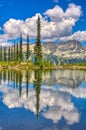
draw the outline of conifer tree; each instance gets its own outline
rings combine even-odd
[[[4,47],[4,61],[6,61],[6,47]]]
[[[0,61],[2,61],[2,45],[0,48]]]
[[[34,48],[35,60],[35,64],[41,65],[40,64],[42,60],[42,53],[41,40],[40,41],[41,37],[41,33],[40,35],[41,28],[41,24],[40,17],[38,14],[37,25],[37,35],[36,44]]]
[[[16,58],[16,49],[15,40],[14,43],[14,51],[13,55],[14,59],[13,57],[14,61]]]
[[[29,43],[29,35],[27,35],[27,43],[26,50],[27,48],[26,53],[26,60],[28,60],[30,56]]]
[[[18,44],[17,42],[16,49],[16,60],[20,59],[19,58],[19,52],[18,48]]]
[[[11,59],[11,49],[9,45],[8,50],[8,61],[12,60]]]
[[[23,57],[22,50],[22,33],[20,36],[20,61],[23,61]]]
[[[13,60],[13,47],[11,45],[10,52],[10,58],[12,62]]]

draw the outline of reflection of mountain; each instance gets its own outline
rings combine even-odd
[[[53,85],[58,84],[63,85],[74,88],[74,87],[78,87],[81,83],[82,82],[86,82],[86,72],[85,71],[81,71],[77,70],[78,71],[72,70],[56,70],[58,71],[54,70],[56,71],[52,71],[51,76],[48,72],[47,75],[45,75],[43,79],[44,79],[43,82],[44,83],[49,85]]]
[[[43,74],[41,70],[36,70],[35,72],[27,71],[2,71],[2,73],[0,73],[0,76],[2,80],[0,82],[1,86],[0,87],[0,92],[2,93],[2,97],[1,98],[4,104],[9,108],[22,108],[22,107],[33,112],[37,117],[38,119],[39,113],[46,119],[50,119],[55,123],[56,123],[62,119],[62,116],[67,122],[67,124],[72,124],[78,122],[79,122],[79,113],[73,102],[71,100],[71,95],[75,97],[76,98],[86,98],[86,88],[80,87],[81,82],[85,81],[86,83],[86,72],[84,71],[80,71],[64,70],[60,70],[48,72],[43,72]],[[58,84],[62,85],[65,85],[65,87],[55,87],[53,86]],[[29,86],[32,85],[29,83],[32,83],[33,87]],[[11,88],[6,86],[10,86],[11,84]],[[13,89],[12,87],[13,85]]]
[[[86,82],[86,71],[74,70],[54,70],[52,71],[48,72],[50,71],[41,72],[40,70],[42,79],[41,83],[42,82],[44,84],[45,84],[49,86],[49,85],[51,86],[57,84],[65,86],[74,88],[75,87],[79,87],[79,86],[82,82]],[[25,83],[29,84],[27,83],[33,83],[34,79],[35,81],[35,76],[34,71],[17,71],[19,72],[15,71],[14,72],[10,71],[12,72],[6,71],[2,71],[4,72],[0,73],[1,80],[2,78],[5,83],[6,79],[8,82],[13,81],[17,83],[15,84],[14,85],[15,88],[17,85],[18,84]],[[2,82],[0,79],[0,83]],[[27,89],[28,91],[28,87],[27,85]],[[20,75],[21,75],[21,76],[18,76]],[[22,76],[22,80],[21,77]]]

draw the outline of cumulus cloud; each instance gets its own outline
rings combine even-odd
[[[45,19],[41,16],[41,15],[40,13],[41,21],[41,25],[43,28],[41,33],[42,37],[46,39],[47,37],[52,38],[56,36],[59,37],[62,35],[67,35],[70,33],[65,32],[65,30],[71,31],[72,28],[71,27],[75,25],[76,20],[80,17],[81,13],[81,9],[80,6],[76,6],[73,4],[71,4],[67,10],[65,11],[67,12],[63,12],[63,9],[61,7],[57,6],[56,5],[53,9],[47,10],[44,14],[49,17],[50,17],[51,21],[50,22]],[[22,33],[26,35],[29,31],[32,37],[36,36],[36,25],[37,15],[39,14],[37,14],[31,18],[26,19],[25,21],[19,20],[11,19],[7,22],[4,25],[4,29],[5,33],[8,33],[9,35],[14,34],[12,35]],[[74,13],[72,13],[72,9],[76,12],[74,16]],[[69,30],[67,29],[68,27],[69,29]],[[64,31],[64,34],[63,33]]]
[[[62,37],[61,40],[67,40],[65,41],[69,40],[73,40],[73,39],[78,41],[82,41],[82,42],[86,41],[86,31],[78,31],[76,32],[70,36],[66,37]]]
[[[53,9],[48,9],[44,14],[48,16],[48,18],[49,16],[51,20],[55,22],[61,21],[60,22],[64,20],[65,18],[65,20],[69,19],[73,19],[74,21],[74,22],[78,20],[78,19],[81,15],[82,11],[81,10],[81,6],[78,6],[72,3],[71,5],[70,3],[66,11],[64,12],[62,8],[61,7],[56,5]]]
[[[8,34],[3,34],[5,35],[0,35],[0,46],[8,46],[12,44],[12,42],[7,41],[11,39],[10,38]]]
[[[82,13],[81,6],[76,5],[72,3],[70,4],[69,4],[67,9],[64,11],[60,6],[56,5],[54,8],[46,10],[43,15],[43,16],[40,14],[39,13],[41,20],[41,36],[42,40],[54,40],[61,39],[63,37],[67,37],[71,35],[73,27],[74,27],[76,23],[79,19]],[[30,38],[31,39],[35,39],[36,37],[36,23],[38,15],[38,14],[34,14],[36,15],[30,18],[27,18],[24,22],[24,20],[17,19],[19,20],[17,20],[13,18],[9,19],[5,24],[4,22],[3,28],[4,32],[4,36],[3,37],[5,38],[7,35],[7,40],[11,39],[15,39],[19,37],[20,35],[20,33],[22,33],[24,38],[26,38],[26,36],[29,32]],[[2,36],[2,35],[0,35],[0,40]],[[2,39],[3,41],[3,38]],[[4,41],[3,42],[4,44]]]
[[[70,17],[74,19],[76,21],[77,21],[79,17],[80,17],[82,13],[81,8],[81,6],[78,6],[72,3],[70,4],[69,4],[68,8],[65,13],[65,17],[69,18]]]

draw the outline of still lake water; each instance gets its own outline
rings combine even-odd
[[[62,70],[44,71],[44,72],[40,70],[32,71],[14,71],[2,70],[4,71],[0,71],[0,130],[86,130],[86,71],[72,70]]]

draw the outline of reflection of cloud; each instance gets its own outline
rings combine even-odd
[[[57,107],[51,107],[47,112],[43,112],[45,113],[43,114],[45,118],[46,117],[48,119],[52,119],[54,123],[56,123],[63,117],[66,119],[68,124],[72,124],[79,121],[79,115],[77,109],[73,108],[73,111],[72,109],[70,110],[66,109],[65,111],[65,109],[61,110],[61,108],[56,106]]]
[[[78,98],[86,98],[86,88],[78,87],[80,88],[74,88],[74,89],[63,87],[65,88],[60,88],[59,87],[60,91],[65,92],[67,92],[74,96]]]
[[[58,3],[60,1],[58,0],[53,0],[53,2]]]
[[[58,126],[50,126],[52,127],[48,127],[43,130],[60,130],[56,127]]]
[[[42,114],[45,118],[50,119],[55,123],[57,123],[63,116],[66,119],[68,124],[72,124],[79,121],[79,114],[77,110],[74,106],[75,105],[71,102],[71,98],[69,94],[65,92],[63,92],[57,89],[47,88],[43,88],[41,89],[40,98],[40,108],[39,112],[42,111]],[[26,96],[26,92],[23,88],[22,92],[22,96],[23,97],[19,98],[19,93],[18,91],[20,90],[13,90],[12,88],[4,87],[5,88],[0,88],[0,91],[3,92],[3,103],[9,107],[7,108],[12,108],[25,107],[23,108],[28,109],[35,113],[36,113],[36,102],[35,91],[33,90],[29,90],[29,95],[27,99]],[[48,109],[47,110],[47,105],[50,108]]]
[[[2,30],[1,26],[0,28],[0,32]]]

